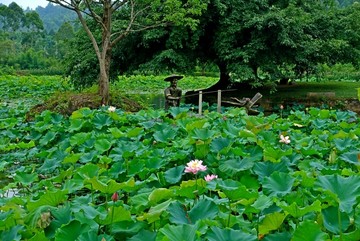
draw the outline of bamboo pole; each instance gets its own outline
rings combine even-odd
[[[202,115],[202,91],[199,91],[199,106],[198,111],[199,109],[199,115]]]
[[[218,113],[221,113],[221,97],[222,99],[221,94],[221,90],[218,90],[217,97],[217,109]]]

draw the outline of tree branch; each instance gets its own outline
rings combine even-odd
[[[126,4],[128,1],[129,0],[117,0],[112,3],[111,8],[113,9],[113,13],[115,11]]]
[[[89,0],[85,0],[85,2],[84,0],[85,4],[89,10],[90,11],[90,15],[88,16],[90,16],[98,23],[104,27],[102,23],[102,20],[100,16],[96,14],[91,6],[91,3],[90,5]]]
[[[72,0],[71,1],[63,0],[46,0],[49,2],[57,4],[63,7],[71,10],[75,10],[75,6],[76,7],[78,6],[76,2]]]

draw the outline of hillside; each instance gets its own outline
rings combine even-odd
[[[49,3],[45,8],[40,6],[38,6],[35,10],[39,15],[44,24],[44,28],[48,33],[52,32],[56,32],[63,23],[68,21],[71,22],[78,19],[75,13],[70,10],[67,9],[60,6],[52,5],[54,4]]]

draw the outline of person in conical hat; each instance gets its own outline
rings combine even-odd
[[[177,81],[183,78],[183,76],[174,74],[165,78],[164,81],[170,82],[170,86],[166,88],[164,92],[165,96],[165,110],[167,110],[171,107],[176,107],[180,105],[182,91],[181,89],[177,87]]]

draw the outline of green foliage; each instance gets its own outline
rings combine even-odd
[[[251,2],[250,1],[210,1],[206,10],[198,19],[198,28],[194,29],[182,26],[175,26],[151,30],[131,35],[114,49],[114,60],[117,64],[116,70],[132,73],[138,71],[154,73],[173,72],[193,72],[194,66],[203,67],[207,65],[216,65],[221,73],[220,82],[227,88],[231,83],[246,82],[254,86],[260,86],[268,84],[274,84],[282,80],[296,79],[321,75],[322,65],[347,64],[357,68],[359,57],[359,28],[357,19],[359,18],[359,4],[351,4],[341,1],[338,6],[332,1],[319,2],[307,1],[294,2],[284,1],[267,2],[259,1]],[[343,70],[336,80],[351,78],[357,81],[358,73],[350,76]]]
[[[39,15],[44,24],[45,31],[49,33],[58,31],[64,23],[69,22],[74,22],[77,18],[76,14],[73,12],[65,8],[50,3],[45,7],[38,6],[35,10]]]
[[[1,240],[121,240],[142,240],[144,236],[150,240],[287,240],[356,240],[360,231],[359,169],[359,153],[360,119],[354,112],[312,108],[307,111],[292,111],[286,119],[273,114],[269,116],[249,116],[241,109],[230,109],[224,113],[208,112],[202,116],[195,115],[188,107],[171,109],[171,113],[153,109],[130,113],[117,108],[113,113],[106,106],[96,109],[83,108],[74,112],[68,117],[46,110],[29,122],[24,121],[23,107],[29,104],[14,102],[19,93],[28,92],[33,95],[25,96],[25,100],[35,104],[34,96],[44,96],[60,84],[53,80],[45,83],[50,86],[45,90],[36,77],[25,77],[22,86],[13,78],[0,80],[13,90],[0,92],[2,101],[0,111],[0,169],[7,181],[1,182],[0,219],[0,234]],[[185,164],[201,155],[208,170],[195,175],[184,172]],[[279,134],[289,135],[291,141],[288,145],[280,142]],[[203,179],[206,174],[217,174],[218,178],[208,182]],[[29,82],[37,83],[29,89]],[[111,197],[114,193],[118,194],[117,199]]]

